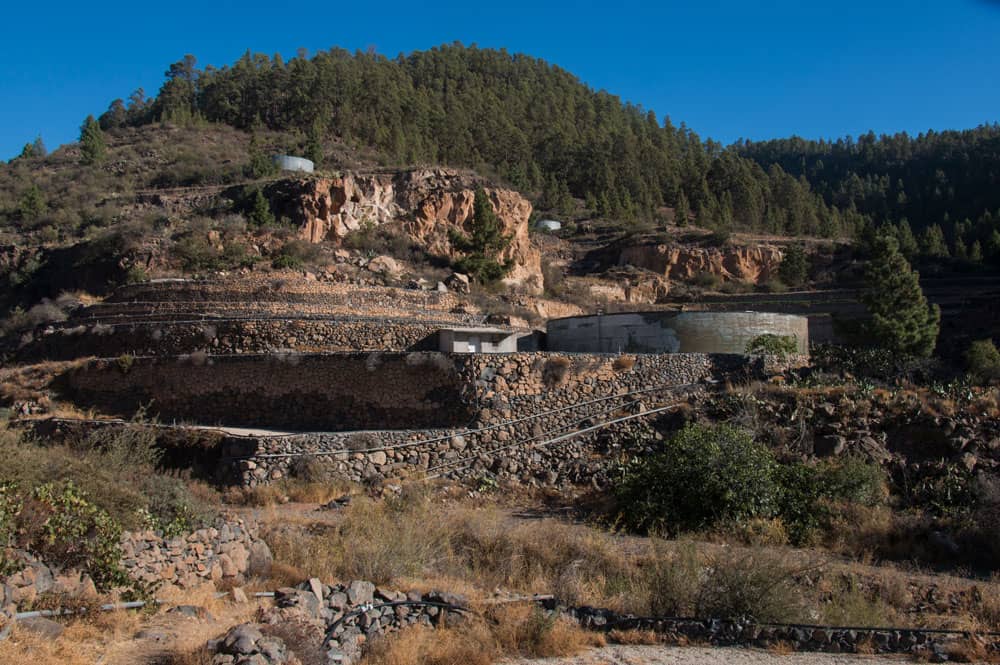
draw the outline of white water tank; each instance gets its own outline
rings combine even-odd
[[[286,155],[274,155],[272,159],[279,169],[285,171],[294,171],[310,173],[314,172],[314,163],[310,160],[301,157]]]

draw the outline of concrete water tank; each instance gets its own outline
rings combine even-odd
[[[310,160],[301,157],[285,155],[274,155],[272,159],[279,169],[285,171],[293,171],[310,173],[314,172],[314,163]]]
[[[554,220],[539,220],[535,225],[536,229],[553,232],[560,230],[562,226],[561,222]]]
[[[749,342],[759,335],[768,334],[795,337],[798,353],[809,354],[808,317],[765,312],[655,312],[631,312],[572,317],[550,320],[547,324],[547,347],[549,351],[592,353],[744,353]]]

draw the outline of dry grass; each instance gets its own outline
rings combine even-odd
[[[421,626],[411,628],[373,643],[371,648],[362,661],[363,665],[490,665],[496,661],[496,654],[489,632],[483,624],[478,623],[458,629],[448,628],[436,630]]]
[[[573,621],[560,617],[549,617],[531,605],[517,605],[491,609],[484,619],[478,617],[467,620],[456,626],[436,630],[421,626],[408,629],[375,642],[362,662],[366,665],[489,665],[506,656],[551,657],[573,655],[591,646],[603,646],[604,640],[602,636],[582,629]]]
[[[608,641],[614,644],[627,645],[655,645],[663,643],[666,640],[664,636],[651,630],[629,629],[631,630],[611,630],[607,636]]]
[[[66,372],[85,365],[90,362],[92,358],[84,358],[71,361],[47,361],[30,365],[16,366],[0,370],[0,403],[11,403],[15,401],[35,401],[41,403],[48,403],[50,386],[55,379]]]
[[[91,665],[102,660],[105,654],[129,640],[142,624],[143,616],[135,611],[117,611],[96,613],[83,618],[70,620],[66,625],[65,631],[59,638],[52,640],[16,626],[10,638],[0,643],[0,663],[31,663],[35,665]]]
[[[356,488],[348,482],[339,480],[319,481],[308,481],[296,479],[283,479],[277,482],[250,488],[231,488],[225,492],[224,499],[227,503],[258,507],[267,507],[292,502],[323,504],[347,494],[352,493]]]
[[[767,651],[773,655],[778,656],[788,656],[795,652],[795,649],[794,645],[786,641],[778,641],[768,646]]]

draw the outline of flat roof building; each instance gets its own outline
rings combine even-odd
[[[438,331],[439,350],[448,353],[511,353],[518,351],[517,344],[518,334],[514,331],[488,327],[444,328]]]

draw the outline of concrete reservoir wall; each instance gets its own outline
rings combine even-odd
[[[757,336],[764,334],[792,336],[796,339],[799,354],[807,354],[809,344],[808,317],[762,312],[633,312],[561,318],[549,321],[547,327],[547,343],[549,351],[587,353],[744,353],[748,343]]]

